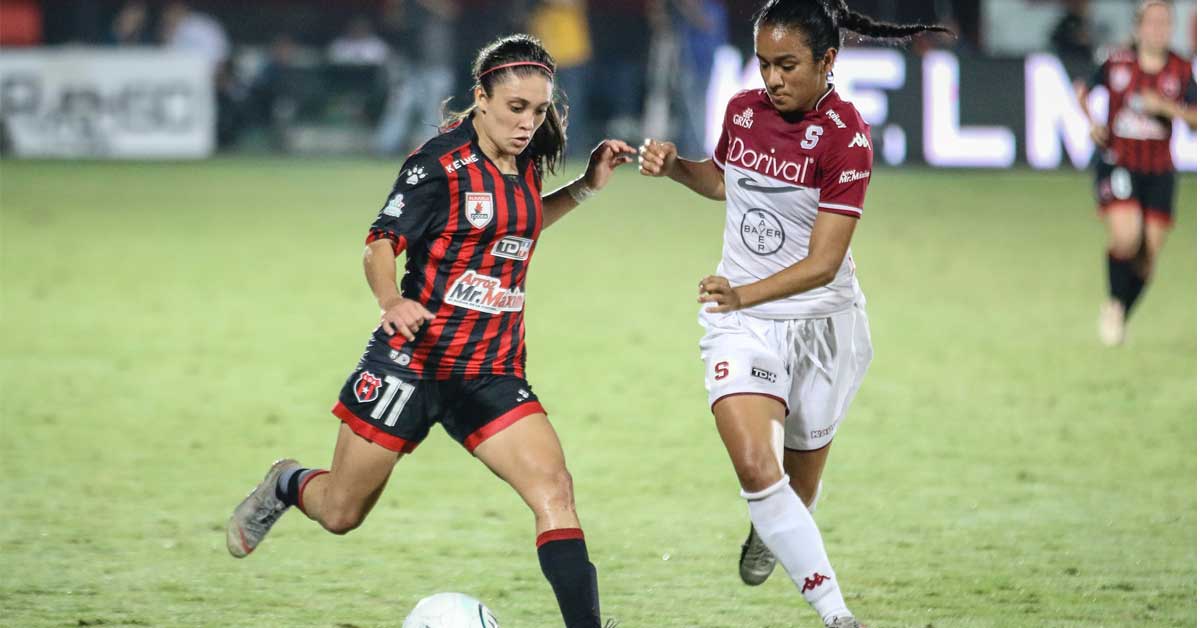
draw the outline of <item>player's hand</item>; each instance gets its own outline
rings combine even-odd
[[[1142,102],[1142,109],[1146,114],[1173,117],[1174,109],[1172,102],[1164,98],[1158,92],[1148,89],[1143,89],[1140,94]]]
[[[1109,138],[1106,126],[1099,124],[1091,124],[1090,136],[1097,146],[1106,146]]]
[[[623,164],[632,162],[636,150],[624,141],[616,139],[606,139],[599,143],[590,156],[588,165],[584,175],[584,184],[593,191],[598,191],[606,185],[614,170]]]
[[[665,175],[669,175],[676,165],[678,155],[676,146],[670,142],[662,142],[647,138],[639,149],[639,171],[646,176],[660,177]]]
[[[718,276],[707,276],[699,283],[699,291],[700,295],[697,300],[701,303],[713,303],[717,306],[705,309],[709,313],[722,313],[731,312],[742,308],[741,298],[736,288],[732,287],[726,278]]]
[[[415,301],[401,297],[395,297],[382,304],[382,308],[380,325],[385,332],[390,335],[400,334],[409,341],[415,340],[415,333],[428,321],[432,320],[436,317],[419,303]]]

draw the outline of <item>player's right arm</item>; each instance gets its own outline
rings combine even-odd
[[[1079,105],[1089,123],[1091,139],[1099,146],[1105,146],[1108,141],[1108,130],[1105,124],[1095,122],[1092,117],[1088,100],[1091,91],[1098,85],[1107,85],[1107,76],[1109,64],[1106,60],[1091,76],[1087,81],[1079,81],[1076,86],[1076,93]]]
[[[447,211],[449,201],[446,177],[440,163],[427,155],[417,154],[406,161],[387,200],[370,229],[363,258],[365,276],[381,310],[380,327],[389,335],[400,334],[410,341],[415,340],[415,334],[426,321],[434,319],[434,315],[418,302],[404,297],[396,285],[396,260],[409,243],[419,241],[429,234],[437,217]]]
[[[725,188],[724,175],[712,159],[693,161],[679,158],[676,146],[670,142],[663,142],[647,138],[639,149],[639,170],[643,175],[657,177],[666,176],[682,184],[700,195],[713,200],[725,201]]]

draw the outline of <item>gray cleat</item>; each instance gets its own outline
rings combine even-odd
[[[825,624],[826,628],[867,628],[861,624],[852,616],[835,617],[832,621]]]
[[[752,524],[748,537],[742,546],[741,555],[739,561],[739,575],[744,583],[751,586],[760,585],[766,581],[773,571],[776,565],[776,558],[757,534]]]
[[[274,463],[264,478],[235,509],[228,522],[226,531],[228,552],[236,558],[242,558],[250,554],[258,545],[276,522],[288,508],[276,495],[276,487],[280,476],[284,471],[300,466],[296,460],[283,459]]]

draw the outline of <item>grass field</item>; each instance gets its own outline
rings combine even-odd
[[[0,426],[4,516],[0,525],[0,626],[196,626],[397,627],[415,600],[435,591],[464,590],[488,602],[506,628],[561,626],[533,550],[532,520],[518,498],[439,430],[397,469],[381,502],[363,527],[345,538],[331,536],[293,512],[254,556],[237,562],[224,551],[223,527],[229,511],[274,459],[288,454],[314,465],[327,465],[338,422],[327,412],[378,317],[360,267],[361,240],[394,175],[395,165],[379,162],[219,160],[195,164],[0,163]],[[853,249],[871,315],[876,358],[832,452],[818,520],[852,608],[873,627],[1195,626],[1196,622],[1196,186],[1194,176],[1180,179],[1179,223],[1123,348],[1103,350],[1093,331],[1102,293],[1102,227],[1094,220],[1085,173],[882,171],[877,172]],[[563,438],[592,555],[600,573],[604,610],[628,628],[776,628],[820,625],[780,571],[759,589],[741,586],[734,566],[748,517],[705,404],[694,302],[695,282],[714,268],[720,252],[723,207],[628,171],[597,199],[543,235],[528,282],[529,374]]]

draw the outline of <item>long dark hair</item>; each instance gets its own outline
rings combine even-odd
[[[537,38],[525,34],[515,34],[499,38],[480,50],[472,67],[472,74],[476,79],[471,92],[480,87],[490,99],[494,86],[512,76],[548,75],[553,82],[556,63]],[[555,173],[564,160],[566,136],[563,118],[556,105],[552,103],[542,124],[535,132],[526,150],[534,162],[540,173]],[[452,113],[445,117],[442,125],[444,129],[462,122],[474,112],[477,107],[473,104],[464,111]],[[555,101],[559,100],[556,88]]]
[[[755,33],[764,25],[779,26],[798,29],[806,34],[814,59],[819,61],[828,49],[840,50],[843,29],[868,37],[884,39],[899,39],[925,32],[939,32],[954,35],[949,29],[938,25],[915,24],[899,24],[877,21],[873,18],[850,10],[844,0],[767,0],[754,16]]]

